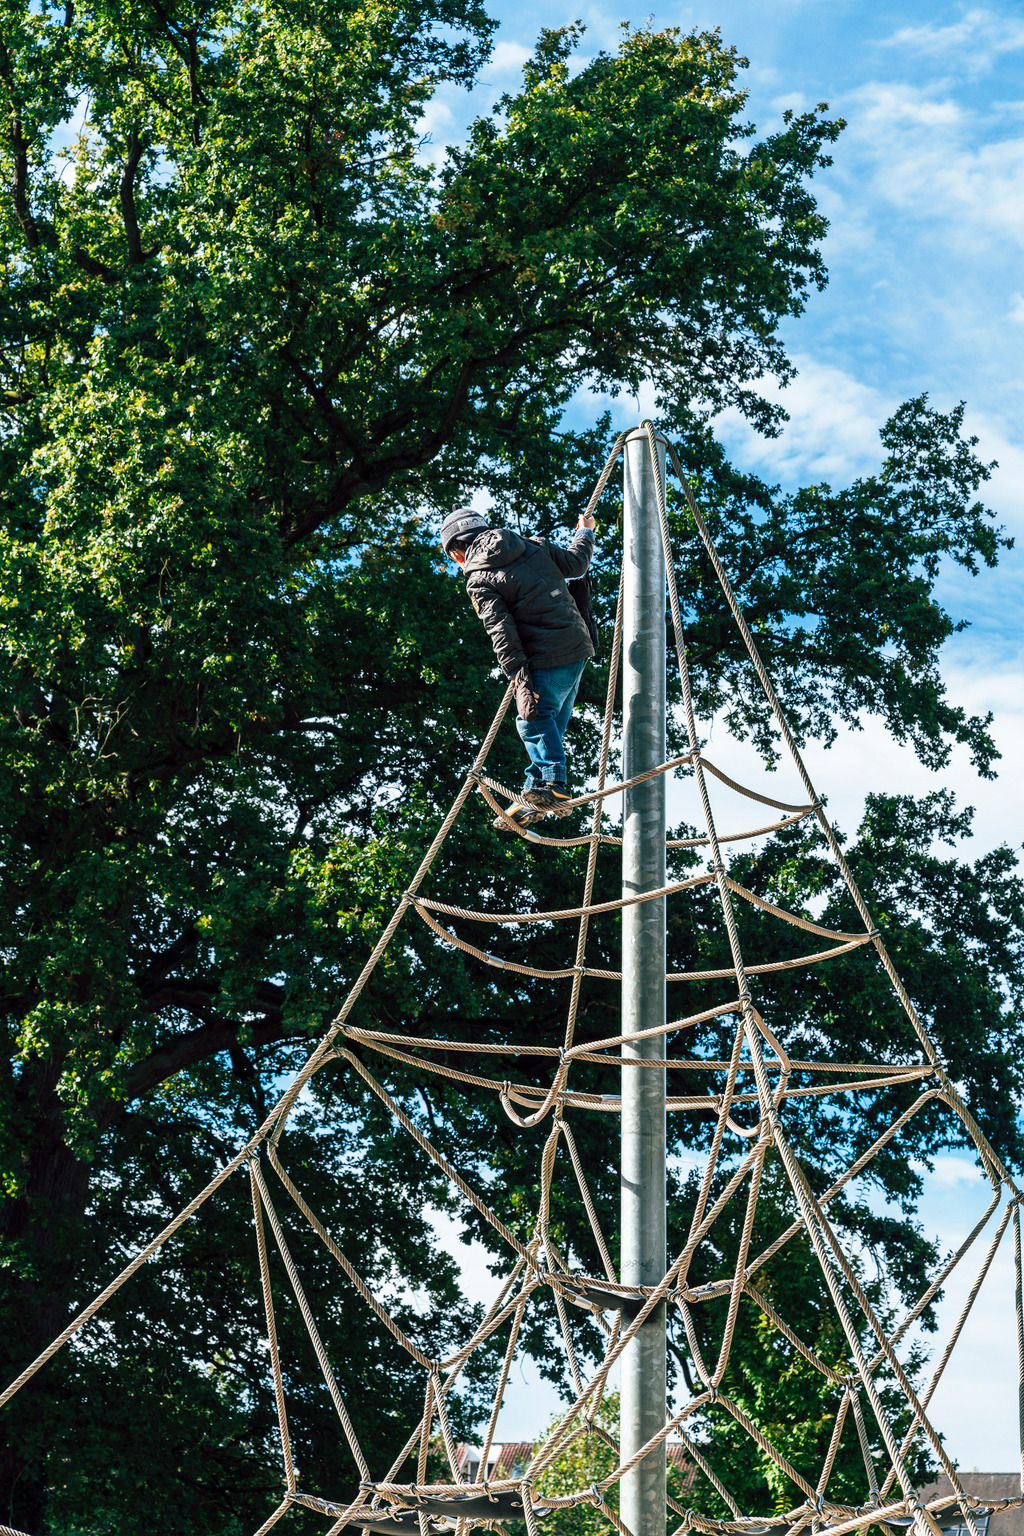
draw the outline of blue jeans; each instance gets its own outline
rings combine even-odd
[[[573,709],[578,688],[588,660],[584,659],[560,667],[531,669],[534,690],[539,696],[538,717],[530,722],[517,717],[515,725],[531,760],[526,772],[524,788],[536,788],[544,784],[565,784],[567,776],[563,737]]]

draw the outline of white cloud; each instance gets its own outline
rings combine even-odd
[[[794,91],[777,96],[773,99],[771,104],[776,113],[780,116],[787,110],[796,114],[808,111],[811,106],[811,101],[804,92]]]
[[[989,1192],[981,1177],[977,1160],[968,1154],[944,1154],[934,1158],[932,1171],[929,1177],[933,1184],[941,1188],[951,1188],[963,1185],[971,1189],[981,1187],[987,1196]]]
[[[418,121],[416,127],[417,134],[422,138],[428,136],[432,139],[437,133],[444,135],[454,122],[455,117],[451,107],[438,96],[434,96],[427,104],[422,117]]]
[[[598,4],[591,4],[583,11],[584,36],[588,46],[611,53],[617,52],[622,40],[622,23],[625,18],[619,5],[608,7]],[[566,19],[580,14],[578,8],[572,7],[566,11]],[[633,18],[634,26],[643,25],[643,16]]]
[[[1024,21],[1011,17],[1004,17],[984,8],[974,8],[964,13],[959,21],[944,26],[933,24],[903,27],[880,43],[883,47],[938,60],[949,66],[971,73],[980,73],[989,69],[998,56],[1024,48]]]
[[[932,1166],[930,1171],[923,1162],[916,1158],[910,1158],[910,1167],[927,1181],[930,1195],[944,1190],[964,1188],[968,1192],[988,1188],[980,1171],[977,1159],[967,1152],[959,1153],[942,1153],[932,1158]]]
[[[859,184],[860,199],[874,194],[886,204],[930,225],[936,234],[976,260],[987,239],[1024,245],[1024,135],[979,141],[983,124],[950,96],[902,83],[872,83],[853,93],[843,108],[850,121],[847,169]]]
[[[961,845],[960,856],[971,862],[1004,841],[1018,848],[1024,841],[1024,825],[1016,766],[1024,757],[1024,666],[1020,662],[994,672],[988,659],[980,656],[977,665],[948,664],[942,669],[951,701],[974,713],[994,712],[993,735],[1002,757],[995,766],[1000,775],[992,782],[980,779],[970,762],[967,748],[955,747],[949,766],[935,773],[920,764],[911,746],[898,744],[878,717],[865,718],[861,731],[843,725],[831,749],[812,741],[801,753],[813,785],[827,800],[829,818],[847,838],[854,838],[863,813],[865,798],[869,792],[921,796],[940,789],[952,789],[960,806],[974,805],[973,837]],[[773,774],[767,772],[750,743],[737,742],[720,721],[714,721],[710,730],[707,751],[711,760],[734,780],[766,795],[796,803],[803,799],[799,780],[787,757]],[[716,823],[724,833],[758,825],[749,802],[717,783],[712,794]],[[669,784],[669,817],[702,825],[691,782],[680,777]]]
[[[967,613],[979,626],[948,641],[941,666],[951,702],[974,714],[994,713],[993,735],[1001,754],[994,783],[979,778],[964,747],[957,747],[947,768],[935,774],[921,765],[911,747],[898,745],[879,719],[866,718],[860,731],[844,726],[831,750],[812,742],[804,754],[813,783],[828,799],[830,816],[849,837],[855,835],[867,792],[922,795],[939,788],[953,789],[960,805],[975,805],[974,836],[964,847],[963,856],[972,860],[1003,841],[1020,847],[1024,833],[1016,766],[1024,757],[1024,657],[1013,595],[1020,577],[1018,556],[1012,552],[994,574],[984,569],[975,579],[956,566],[943,576],[940,599],[956,619]],[[784,405],[792,418],[779,439],[762,440],[736,412],[724,413],[715,426],[738,465],[789,485],[824,479],[839,485],[878,466],[882,452],[877,433],[897,402],[837,367],[797,355],[798,379],[785,391],[766,381],[761,392]],[[1024,448],[1008,439],[1004,423],[993,417],[969,411],[964,429],[980,438],[976,451],[983,461],[999,460],[999,466],[979,494],[1013,533],[1024,528]],[[769,794],[794,799],[799,788],[787,765],[767,777],[750,745],[737,743],[718,721],[712,726],[710,755],[728,774]],[[730,827],[743,825],[743,804],[715,786]],[[672,817],[699,820],[698,807],[685,804],[677,791]]]
[[[421,141],[418,157],[421,162],[436,166],[444,160],[448,145],[464,137],[468,94],[465,89],[448,83],[440,87],[427,103],[422,116],[417,122],[416,131]]]
[[[772,379],[761,380],[756,389],[766,398],[783,406],[791,418],[778,439],[762,439],[736,410],[725,411],[716,423],[716,429],[743,466],[786,483],[827,480],[834,483],[846,481],[879,465],[881,451],[877,432],[897,403],[838,368],[798,354],[793,356],[799,375],[787,389],[780,389]]]
[[[520,44],[509,41],[501,41],[496,44],[488,66],[490,72],[507,72],[521,70],[523,66],[532,56],[532,50]]]
[[[1018,323],[1024,323],[1024,294],[1017,293],[1012,296],[1007,318]]]

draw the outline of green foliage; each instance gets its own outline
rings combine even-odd
[[[618,1463],[614,1446],[617,1442],[619,1423],[619,1394],[612,1392],[605,1396],[595,1416],[595,1425],[583,1436],[574,1440],[536,1479],[535,1492],[539,1499],[575,1493],[590,1486],[610,1474]],[[553,1532],[553,1536],[609,1536],[615,1528],[599,1509],[590,1504],[581,1504],[573,1508],[555,1510],[545,1518],[545,1529]],[[605,1495],[607,1503],[617,1513],[619,1508],[618,1485],[613,1485]]]
[[[618,1443],[620,1395],[612,1390],[604,1396],[587,1433],[573,1441],[536,1479],[536,1493],[540,1499],[579,1492],[607,1477],[619,1463],[616,1448]],[[557,1536],[609,1536],[616,1529],[603,1513],[592,1504],[582,1503],[572,1508],[555,1509],[545,1520],[545,1527]],[[683,1468],[670,1455],[667,1460],[667,1490],[672,1499],[685,1501],[694,1469],[692,1462]],[[604,1493],[605,1502],[617,1514],[619,1509],[619,1487],[616,1482]]]
[[[497,700],[488,645],[431,544],[430,521],[476,486],[507,519],[547,533],[574,515],[608,442],[608,421],[577,434],[560,426],[566,402],[593,382],[613,394],[653,379],[664,426],[677,438],[799,729],[827,737],[833,720],[876,711],[932,765],[965,740],[985,767],[995,755],[985,727],[943,697],[935,657],[954,624],[932,597],[937,560],[994,564],[1001,540],[973,498],[985,476],[960,421],[912,401],[884,428],[881,471],[843,491],[819,486],[788,497],[731,469],[706,429],[706,413],[732,403],[769,432],[778,418],[751,391],[760,375],[790,373],[775,330],[825,278],[818,246],[825,227],[807,185],[841,126],[815,110],[758,143],[744,121],[739,58],[713,33],[625,32],[619,49],[570,70],[575,32],[544,33],[522,83],[433,173],[415,155],[418,119],[440,81],[472,83],[493,29],[477,0],[328,5],[325,0],[7,3],[1,7],[0,394],[0,825],[7,854],[0,895],[0,1176],[0,1367],[5,1380],[30,1359],[141,1238],[206,1181],[332,1014],[448,804]],[[253,1256],[241,1179],[208,1218],[139,1275],[108,1316],[16,1401],[0,1453],[0,1520],[37,1531],[148,1532],[250,1528],[279,1488],[265,1360],[255,1341]],[[974,1109],[1013,1161],[1020,1151],[1007,1106],[1018,1082],[1005,1000],[1019,985],[1020,887],[1008,852],[970,867],[933,860],[931,840],[956,824],[951,805],[878,802],[852,855],[928,1016],[948,1038]],[[295,1152],[332,1224],[400,1309],[424,1295],[416,1329],[441,1339],[455,1272],[422,1220],[422,1202],[449,1198],[371,1097],[333,1067],[318,1078]],[[358,1017],[413,1032],[554,1041],[564,999],[556,988],[510,986],[410,928],[363,994]],[[536,1205],[536,1166],[489,1099],[422,1085],[395,1063],[382,1076],[470,1178],[487,1174],[507,1220],[524,1230]],[[773,741],[685,514],[672,510],[702,712],[724,706],[769,757]],[[479,904],[558,906],[580,856],[551,864],[494,835],[475,809],[438,863],[432,889]],[[795,1029],[824,1019],[822,1049],[854,1053],[901,1028],[862,957],[764,986]],[[329,1319],[341,1380],[371,1452],[401,1437],[413,1408],[401,1359],[351,1295]],[[752,888],[844,909],[814,845],[796,831],[738,870]],[[343,1494],[351,1477],[301,1356],[291,1389],[300,1454]],[[845,1119],[806,1111],[800,1150],[820,1178],[890,1103],[881,1096]],[[698,901],[672,918],[673,963],[718,952],[710,908]],[[921,1268],[924,1240],[874,1217],[873,1240],[906,1285]],[[604,1216],[613,1213],[606,1125],[579,1132]],[[498,932],[498,953],[561,961],[558,935]],[[596,721],[585,713],[572,729],[577,775],[592,764]],[[914,1176],[894,1157],[880,1172],[886,1192],[913,1204]],[[594,986],[583,1021],[614,1029],[615,992]],[[505,731],[492,760],[500,778],[515,778],[520,744]],[[619,544],[608,527],[597,575],[606,608]],[[610,956],[618,933],[612,918],[595,925],[595,946]],[[555,1375],[549,1318],[530,1337]],[[452,1409],[468,1433],[480,1381]],[[581,1213],[568,1202],[555,1213],[566,1240]],[[303,1249],[300,1266],[320,1286],[319,1256]],[[583,698],[602,697],[601,669],[591,669]]]

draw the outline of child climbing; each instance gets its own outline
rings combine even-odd
[[[570,795],[563,739],[586,663],[595,653],[595,642],[566,581],[584,577],[594,553],[594,517],[582,515],[568,549],[539,537],[524,538],[507,529],[492,528],[481,514],[464,507],[446,516],[439,537],[443,549],[465,572],[470,599],[489,636],[500,666],[515,688],[517,728],[529,758],[521,799],[526,803],[509,814],[519,826],[528,826],[549,814],[566,815]],[[510,830],[504,817],[494,821],[495,828]]]

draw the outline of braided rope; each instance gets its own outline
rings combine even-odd
[[[362,1480],[369,1477],[370,1469],[357,1437],[302,1286],[257,1159],[253,1157],[250,1161],[250,1169],[284,1264],[323,1377]],[[261,1253],[261,1268],[264,1259]]]
[[[704,874],[633,896],[578,907],[531,913],[491,913],[475,911],[427,898],[413,898],[415,907],[439,912],[450,917],[487,924],[499,925],[545,923],[574,918],[589,917],[658,899],[706,884],[715,879],[713,875]]]
[[[864,935],[827,950],[814,952],[782,961],[755,964],[743,968],[746,976],[762,975],[800,968],[832,959],[849,952],[870,942],[870,936]],[[665,979],[670,983],[732,978],[736,975],[734,966],[715,970],[704,970],[680,973],[669,973]]]
[[[745,1267],[750,1245],[767,1144],[761,1141],[757,1148],[757,1155],[752,1169],[743,1228],[734,1273],[725,1325],[717,1363],[709,1385],[716,1390],[720,1387],[725,1375],[731,1350],[741,1297],[745,1286]]]
[[[784,811],[797,813],[797,820],[814,813],[817,807],[815,802],[809,805],[798,805],[785,802],[766,796],[743,785],[734,780],[702,755],[702,766],[730,788],[748,798]]]
[[[418,1349],[375,1296],[320,1222],[290,1178],[280,1161],[276,1147],[269,1148],[269,1160],[289,1196],[321,1241],[341,1267],[360,1295],[398,1342],[424,1368],[431,1369],[433,1362]]]
[[[498,1384],[495,1394],[484,1440],[480,1463],[485,1472],[498,1418],[520,1334],[527,1299],[525,1295],[514,1313],[508,1344],[506,1348]]]
[[[561,1047],[529,1045],[525,1043],[503,1044],[405,1035],[348,1026],[345,1032],[350,1039],[366,1042],[372,1049],[376,1040],[395,1047],[405,1046],[425,1050],[439,1050],[480,1054],[496,1054],[558,1058],[563,1054]],[[820,1062],[792,1059],[787,1062],[791,1071],[822,1072],[844,1072],[863,1075],[888,1074],[901,1077],[907,1073],[930,1075],[931,1066],[917,1067],[906,1064],[874,1064],[841,1062]],[[728,1061],[716,1058],[694,1057],[690,1058],[672,1057],[663,1059],[661,1064],[687,1070],[703,1071],[728,1069]],[[601,1057],[590,1054],[598,1051],[605,1045],[614,1045],[629,1037],[615,1036],[602,1041],[583,1042],[571,1048],[569,1054],[581,1060],[611,1060],[617,1063],[624,1059]],[[730,1011],[726,1008],[711,1010],[648,1032],[655,1034],[683,1028]],[[740,1061],[739,1070],[752,1070],[752,1064]]]
[[[253,1536],[267,1536],[267,1534],[288,1511],[292,1503],[297,1501],[293,1496],[288,1496],[258,1529]],[[11,1533],[11,1536],[23,1536],[23,1533]],[[7,1528],[0,1528],[1,1531]]]
[[[249,1160],[249,1168],[257,1245],[275,1400],[287,1490],[293,1494],[297,1488],[293,1463],[276,1329],[276,1324],[261,1203],[254,1155]]]
[[[835,1419],[827,1453],[815,1492],[816,1501],[821,1503],[835,1462],[846,1417],[850,1404],[850,1390],[848,1387],[842,1395]]]
[[[851,1396],[858,1438],[864,1464],[870,1499],[872,1503],[877,1505],[880,1501],[875,1465],[867,1433],[859,1392],[855,1384],[851,1390]]]
[[[571,847],[596,842],[603,846],[621,847],[623,840],[620,836],[593,832],[569,838],[556,838],[536,833],[532,827],[524,828],[514,821],[495,797],[494,790],[504,794],[510,802],[519,800],[519,795],[485,775],[479,775],[477,786],[486,802],[502,819],[508,828],[527,841],[554,847]],[[753,839],[794,825],[815,813],[812,807],[760,827],[720,835],[719,842],[723,844]],[[667,839],[666,850],[693,849],[707,846],[709,839],[705,836],[681,839]]]
[[[668,450],[694,524],[806,793],[807,804],[788,804],[737,782],[702,755],[696,726],[662,472],[653,425],[642,424],[652,453],[662,545],[688,743],[687,752],[619,783],[606,784],[624,618],[620,583],[595,786],[565,808],[591,806],[590,832],[571,838],[544,837],[512,822],[506,806],[519,797],[484,770],[512,696],[506,691],[462,785],[334,1020],[254,1136],[0,1396],[1,1406],[247,1161],[286,1494],[256,1535],[270,1531],[294,1503],[336,1519],[329,1536],[392,1504],[416,1510],[421,1536],[439,1529],[423,1500],[515,1492],[530,1536],[540,1533],[533,1479],[592,1429],[616,1444],[593,1420],[615,1364],[657,1308],[669,1301],[681,1316],[704,1390],[668,1418],[660,1431],[597,1485],[543,1502],[550,1509],[590,1504],[623,1536],[633,1536],[603,1498],[608,1489],[674,1434],[735,1517],[723,1521],[665,1499],[689,1528],[714,1536],[760,1536],[765,1523],[741,1513],[704,1454],[680,1426],[694,1413],[726,1412],[805,1498],[771,1523],[788,1524],[790,1536],[827,1525],[830,1536],[909,1517],[920,1536],[935,1536],[935,1515],[955,1504],[973,1536],[978,1501],[967,1496],[927,1416],[928,1407],[1012,1219],[1014,1228],[1021,1428],[1021,1499],[995,1502],[1001,1508],[1018,1508],[1024,1498],[1024,1306],[1021,1280],[1019,1191],[952,1083],[899,977],[841,853],[673,447]],[[516,1257],[511,1270],[471,1336],[445,1361],[435,1361],[400,1327],[338,1246],[283,1166],[277,1152],[291,1112],[312,1075],[333,1060],[356,1074]],[[686,1242],[656,1287],[618,1287],[612,1257],[567,1111],[620,1113],[622,1098],[569,1087],[575,1061],[622,1070],[627,1065],[726,1075],[721,1092],[671,1096],[667,1108],[714,1115],[714,1131]],[[830,1203],[924,1107],[935,1101],[957,1118],[976,1148],[994,1192],[986,1212],[889,1333],[882,1325],[826,1213]],[[348,1022],[353,1009],[411,906],[440,941],[511,975],[572,982],[561,1047],[454,1041],[364,1029]],[[618,981],[621,973],[585,965],[590,918],[714,885],[733,964],[725,968],[669,974],[667,981],[733,981],[735,1000],[646,1032],[574,1043],[585,978]],[[384,1479],[373,1483],[259,1163],[262,1143],[281,1186],[360,1296],[424,1374],[424,1413]],[[791,1060],[753,1003],[750,979],[827,961],[871,943],[920,1044],[925,1061],[882,1064]],[[521,1241],[340,1037],[391,1060],[459,1085],[495,1092],[513,1124],[529,1130],[551,1115],[540,1160],[537,1217],[529,1242]],[[556,848],[588,846],[581,904],[548,912],[488,913],[420,894],[436,858],[474,790],[524,841]],[[818,1484],[814,1488],[722,1389],[745,1295],[808,1363],[841,1391]],[[684,767],[689,768],[701,803],[705,833],[665,843],[668,849],[708,849],[710,870],[651,892],[594,903],[598,850],[623,841],[602,831],[605,801],[616,793]],[[264,1215],[361,1478],[359,1495],[348,1505],[297,1490],[272,1294]],[[865,929],[847,934],[815,923],[751,892],[726,874],[721,847],[781,830],[814,816]],[[525,1475],[486,1481],[487,1462],[530,1299],[543,1288],[554,1304],[575,1399],[535,1449]],[[780,1123],[780,1111],[792,1100],[890,1090],[931,1076],[934,1080],[819,1197],[815,1196]],[[752,1283],[759,1270],[800,1233],[810,1242],[847,1341],[851,1365],[846,1373],[823,1362]],[[917,1397],[894,1350],[995,1215],[1004,1189],[1011,1197],[927,1391]],[[468,1484],[453,1433],[447,1397],[472,1353],[507,1323],[511,1324],[488,1420],[480,1484]],[[574,964],[548,970],[489,955],[441,925],[433,914],[486,925],[525,926],[578,920]],[[553,1188],[563,1142],[610,1292],[588,1293],[551,1234]],[[736,899],[777,920],[836,943],[826,950],[748,966],[739,940]],[[729,1058],[623,1056],[623,1046],[736,1014]],[[690,1263],[749,1175],[745,1210],[732,1274],[697,1286],[687,1285]],[[798,1208],[797,1219],[762,1252],[751,1255],[762,1172],[774,1148]],[[548,1083],[513,1083],[423,1058],[424,1050],[535,1058],[555,1064]],[[852,1408],[871,1500],[857,1507],[829,1502],[825,1496]],[[786,815],[763,827],[721,836],[715,823],[708,778]],[[920,1433],[951,1479],[952,1495],[922,1503],[907,1477],[906,1456]],[[594,1317],[605,1333],[604,1354],[587,1381],[569,1323],[568,1303]],[[692,1308],[715,1298],[728,1300],[713,1370],[704,1365]],[[873,1378],[886,1363],[913,1418],[899,1445]],[[872,1408],[889,1463],[880,1492],[860,1398],[862,1390]],[[454,1482],[427,1484],[428,1459],[436,1423]],[[752,1141],[730,1170],[720,1168],[727,1133]],[[463,1515],[453,1504],[454,1536],[494,1523],[490,1515]],[[627,435],[620,434],[587,506],[596,506]],[[846,1296],[851,1295],[876,1340],[869,1360]],[[408,1457],[416,1457],[416,1483],[394,1482]],[[838,1080],[795,1086],[796,1073],[821,1073]],[[737,1108],[756,1109],[756,1124],[743,1127],[732,1116]],[[882,1504],[895,1481],[903,1489],[900,1503]],[[635,1308],[614,1307],[615,1298],[634,1300]],[[22,1535],[0,1524],[0,1536]]]
[[[667,761],[628,779],[606,787],[600,785],[597,789],[561,802],[559,808],[561,814],[584,805],[595,803],[647,781],[673,771],[678,767],[690,762],[692,754],[686,753]],[[479,773],[474,775],[477,781],[502,794],[511,800],[520,800],[519,795],[494,779]],[[614,671],[610,675],[610,682],[614,681]],[[621,615],[616,626],[621,628]],[[799,809],[795,807],[782,807],[788,810]],[[802,808],[805,814],[812,808]]]
[[[811,1365],[833,1383],[840,1386],[848,1386],[848,1379],[836,1371],[830,1366],[796,1334],[756,1287],[745,1280],[743,1289],[745,1293],[771,1322]]]
[[[530,966],[501,958],[479,948],[444,927],[431,917],[429,909],[423,903],[415,903],[415,910],[429,928],[446,943],[471,955],[491,967],[541,979],[563,979],[575,974],[575,968],[551,969]],[[759,975],[799,968],[831,959],[871,942],[870,934],[857,937],[831,949],[780,961],[763,963],[745,968],[745,975]],[[670,983],[726,979],[735,976],[735,967],[666,974],[666,981]],[[587,966],[585,974],[600,979],[621,981],[621,972]],[[650,899],[665,892],[646,893],[635,900]],[[712,877],[700,883],[711,883]]]
[[[869,939],[870,935],[856,934],[837,931],[814,923],[787,911],[750,891],[727,876],[725,877],[728,888],[747,902],[790,924],[822,937],[837,939],[845,942],[862,943]]]

